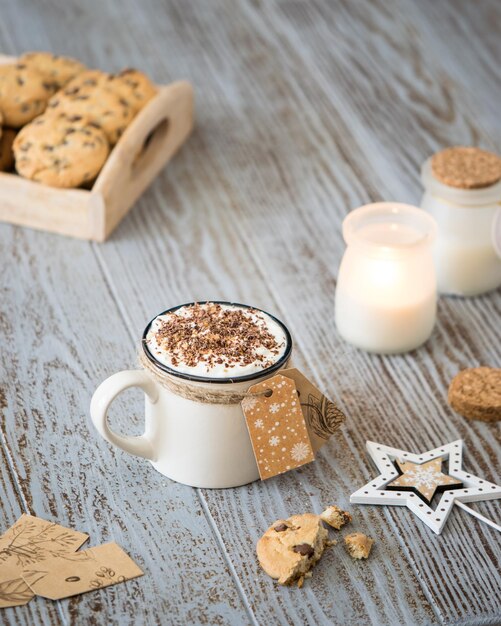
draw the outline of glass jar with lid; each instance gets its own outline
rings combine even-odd
[[[434,257],[439,293],[466,296],[475,296],[495,289],[501,285],[501,158],[494,154],[477,148],[453,147],[442,151],[429,158],[422,166],[422,180],[425,191],[420,205],[435,218],[438,226],[438,234],[434,246]]]

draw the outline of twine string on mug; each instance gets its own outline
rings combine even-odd
[[[270,397],[272,390],[270,389],[258,392],[239,392],[219,390],[215,390],[193,384],[188,381],[169,374],[155,365],[146,355],[144,347],[141,345],[138,352],[139,363],[152,377],[161,386],[169,390],[173,393],[187,399],[197,402],[209,404],[240,404],[245,398],[260,397]],[[338,347],[334,353],[336,363],[342,357],[346,357],[352,354],[355,350]],[[315,409],[315,407],[306,402],[299,402],[302,407]],[[287,368],[287,363],[285,363],[283,368]]]
[[[167,389],[173,393],[186,399],[205,404],[223,404],[228,405],[241,403],[243,399],[254,397],[270,396],[272,392],[271,389],[258,392],[240,392],[210,389],[206,386],[203,387],[169,374],[158,367],[146,356],[144,349],[140,348],[138,357],[140,364],[151,376],[159,385]]]

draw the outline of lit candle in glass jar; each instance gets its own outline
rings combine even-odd
[[[347,247],[340,267],[336,292],[335,318],[338,331],[346,341],[367,351],[379,353],[394,353],[405,352],[418,347],[428,339],[435,325],[437,288],[431,248],[436,232],[436,225],[432,217],[418,208],[398,203],[375,203],[352,211],[343,221],[343,234]]]

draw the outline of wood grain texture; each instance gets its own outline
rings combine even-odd
[[[161,623],[160,615],[168,615],[177,623],[229,623],[248,620],[223,556],[219,553],[212,529],[202,512],[197,492],[169,481],[134,459],[115,454],[89,435],[90,421],[88,414],[89,392],[96,381],[120,366],[124,359],[134,360],[135,345],[121,321],[119,312],[91,248],[85,243],[67,248],[67,240],[58,238],[39,240],[34,232],[11,229],[1,230],[0,257],[13,259],[2,273],[4,294],[0,306],[2,354],[2,396],[6,398],[3,434],[17,488],[28,512],[88,532],[93,546],[115,539],[150,576],[145,586],[134,580],[103,593],[83,595],[59,604],[62,622],[101,624],[103,614],[120,624]],[[129,401],[116,420],[118,430],[130,429],[130,410],[141,413],[141,403]],[[62,283],[78,285],[77,289],[61,289]],[[222,589],[218,581],[228,577],[227,585]],[[101,322],[95,323],[94,312],[98,310]],[[0,618],[7,619],[9,610],[4,610]],[[9,514],[5,524],[15,521]],[[202,578],[204,582],[203,594],[199,589]]]
[[[500,344],[501,293],[471,299],[441,298],[437,328],[425,348],[401,357],[368,356],[342,343],[333,324],[333,308],[337,268],[343,252],[340,224],[348,209],[379,198],[420,202],[419,165],[433,150],[453,142],[500,147],[501,131],[492,103],[498,74],[499,38],[492,35],[501,13],[494,2],[474,11],[465,1],[436,3],[319,1],[184,2],[153,0],[120,3],[24,2],[4,5],[0,30],[1,52],[16,53],[29,48],[54,49],[110,70],[133,64],[150,72],[158,83],[185,77],[196,86],[197,126],[192,138],[104,245],[82,243],[6,226],[0,226],[2,386],[6,400],[2,425],[1,509],[9,524],[25,509],[89,532],[96,543],[114,538],[145,568],[146,576],[126,585],[52,605],[39,602],[0,614],[5,624],[71,623],[392,624],[497,624],[501,618],[500,542],[494,531],[456,510],[441,537],[434,536],[406,510],[348,506],[348,496],[374,473],[363,448],[367,438],[418,452],[462,436],[466,442],[465,468],[500,482],[500,427],[463,420],[446,405],[448,380],[462,367],[484,364],[501,365]],[[207,298],[233,299],[263,307],[286,321],[295,339],[295,363],[342,406],[349,417],[344,428],[323,448],[316,463],[282,477],[232,490],[192,490],[165,479],[140,460],[110,449],[93,431],[87,416],[90,394],[102,377],[135,364],[134,347],[146,322],[159,311],[181,302]],[[368,563],[353,563],[340,545],[331,549],[302,590],[279,588],[258,569],[254,554],[255,540],[274,519],[307,510],[317,511],[334,502],[352,509],[358,528],[378,539]],[[117,430],[128,431],[131,413],[142,411],[139,397],[127,395],[111,417]],[[499,504],[494,502],[475,505],[483,513],[499,520]]]

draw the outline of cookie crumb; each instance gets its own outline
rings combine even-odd
[[[343,511],[339,506],[334,505],[328,507],[324,512],[320,514],[320,518],[326,523],[337,530],[339,530],[346,524],[352,521],[352,517],[350,513]]]
[[[370,553],[374,540],[359,532],[355,532],[348,535],[344,538],[345,545],[351,557],[355,559],[367,559]]]

